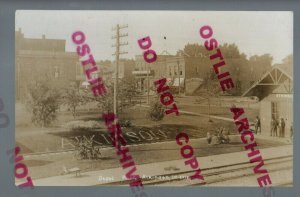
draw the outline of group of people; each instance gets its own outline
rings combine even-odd
[[[277,120],[273,117],[272,116],[271,125],[270,136],[277,137],[285,137],[285,130],[286,124],[284,118],[279,118],[279,120]],[[257,116],[256,115],[255,124],[255,133],[257,134],[261,134],[261,122],[259,117]],[[293,126],[291,123],[290,132],[290,138],[294,137],[293,136]]]
[[[208,144],[212,145],[221,144],[228,144],[230,141],[229,135],[229,131],[223,127],[221,127],[217,129],[216,130],[213,135],[209,132],[207,132],[207,140]]]
[[[278,120],[276,120],[273,116],[271,122],[271,127],[270,136],[281,137],[285,137],[285,122],[283,118],[280,118],[278,122]]]

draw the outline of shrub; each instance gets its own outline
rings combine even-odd
[[[121,120],[123,119],[119,120],[119,122],[117,123],[119,123],[121,127],[131,127],[132,125],[131,121],[129,120]]]
[[[92,130],[98,128],[102,127],[101,126],[101,124],[99,122],[95,121],[88,121],[78,120],[76,121],[71,121],[65,124],[63,127],[71,131],[77,131],[88,130]]]
[[[154,121],[158,121],[162,120],[165,114],[165,109],[163,105],[158,101],[154,102],[153,101],[150,105],[149,115],[150,119]]]
[[[59,98],[60,96],[57,90],[52,88],[51,87],[50,85],[44,82],[39,82],[34,85],[29,87],[29,90],[26,105],[27,103],[27,107],[31,112],[32,116],[31,118],[33,123],[39,125],[43,127],[49,126],[55,119],[56,121],[57,111],[59,108]]]

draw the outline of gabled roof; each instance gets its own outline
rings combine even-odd
[[[287,75],[292,79],[293,79],[293,65],[287,64],[276,64],[273,66],[277,67],[283,72]]]
[[[167,51],[165,50],[161,52],[162,53],[158,55],[166,55],[171,56],[171,54]]]
[[[286,92],[284,93],[292,93],[293,91],[292,85],[293,81],[293,78],[289,70],[291,71],[291,69],[287,70],[281,65],[275,65],[277,66],[273,66],[273,67],[270,71],[263,74],[261,78],[251,85],[251,87],[244,92],[242,96],[257,96],[260,100],[272,93],[275,89],[282,85],[286,86],[285,84],[287,80],[289,85],[289,86],[285,87]],[[289,66],[285,68],[292,67],[290,66]]]

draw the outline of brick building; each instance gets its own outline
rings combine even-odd
[[[78,55],[74,52],[66,52],[65,49],[66,41],[61,39],[49,39],[44,35],[40,38],[25,38],[20,28],[19,30],[15,32],[15,37],[16,45],[15,49],[16,77],[16,100],[24,100],[26,96],[28,87],[31,84],[43,80],[47,80],[49,83],[58,88],[64,88],[71,83],[76,81],[76,70],[79,66]]]
[[[150,90],[153,86],[153,82],[158,79],[165,78],[169,81],[170,86],[178,87],[179,82],[180,80],[180,86],[184,88],[185,74],[185,62],[183,56],[174,56],[167,53],[166,55],[158,55],[156,61],[152,63],[148,64],[144,59],[142,55],[137,55],[135,58],[135,67],[133,72],[132,72],[134,76],[137,80],[137,88],[142,92],[147,90],[147,78],[149,77]]]

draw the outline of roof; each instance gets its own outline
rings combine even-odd
[[[42,38],[28,38],[24,37],[24,35],[20,30],[15,32],[16,40],[16,51],[20,50],[39,51],[48,51],[53,52],[51,51],[61,52],[65,52],[65,50],[66,40],[62,39],[50,39],[45,37],[47,36],[43,35],[42,34]]]
[[[291,85],[293,81],[292,72],[292,67],[291,65],[287,65],[279,64],[281,65],[277,65],[273,66],[271,70],[262,75],[262,77],[251,85],[251,87],[244,92],[242,96],[257,96],[260,100],[272,93],[274,90],[288,81]],[[292,90],[293,91],[291,87],[286,87],[286,93],[292,93]]]
[[[289,64],[275,64],[277,65],[273,65],[278,68],[288,76],[292,79],[293,77],[293,66]]]

